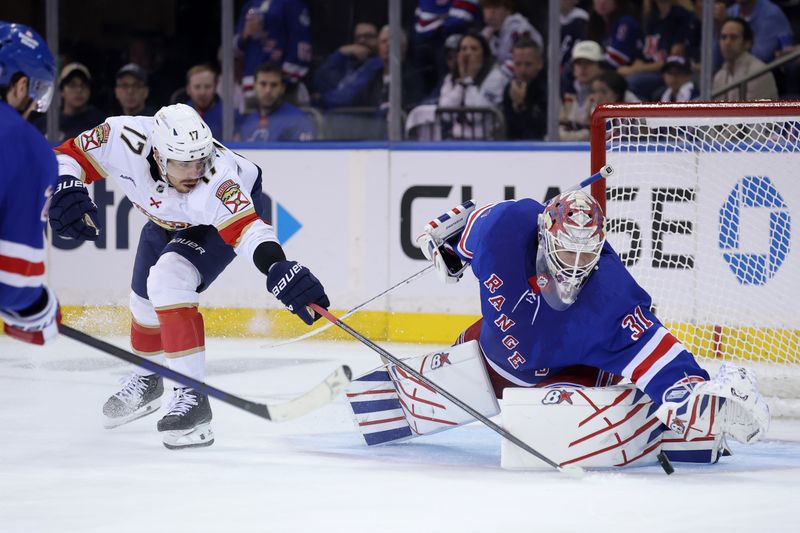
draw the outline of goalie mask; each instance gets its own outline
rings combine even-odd
[[[155,114],[151,139],[154,147],[158,153],[154,155],[162,175],[166,178],[168,160],[185,162],[194,161],[203,161],[204,174],[210,167],[215,154],[212,134],[210,129],[194,109],[182,103],[163,107]]]
[[[604,228],[604,216],[599,205],[593,197],[579,190],[560,194],[549,201],[538,218],[538,247],[536,264],[537,272],[537,283],[542,295],[549,306],[556,310],[564,310],[574,303],[581,288],[598,262],[606,238]]]

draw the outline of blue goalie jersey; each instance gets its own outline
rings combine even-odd
[[[492,204],[476,210],[470,217],[457,249],[458,256],[469,263],[479,282],[483,321],[480,336],[480,343],[489,365],[500,375],[519,386],[532,386],[562,368],[574,365],[587,365],[627,377],[659,405],[670,387],[687,378],[707,380],[709,375],[698,366],[692,354],[665,328],[650,310],[651,298],[634,280],[610,245],[606,243],[595,271],[590,275],[574,304],[562,312],[551,309],[541,296],[536,282],[537,218],[544,208],[542,204],[529,199]]]

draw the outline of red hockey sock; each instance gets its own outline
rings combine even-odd
[[[130,340],[132,348],[135,353],[146,357],[155,355],[163,352],[161,336],[161,330],[159,326],[145,326],[132,319],[131,324]]]
[[[167,310],[156,310],[160,323],[161,337],[167,357],[174,358],[204,351],[204,325],[202,316],[195,307],[181,307]]]

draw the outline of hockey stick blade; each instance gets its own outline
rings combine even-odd
[[[402,286],[409,283],[424,274],[433,269],[434,265],[430,264],[421,270],[402,280],[378,294],[359,304],[342,314],[340,319],[345,319],[372,302]],[[271,349],[294,343],[317,335],[328,329],[335,324],[329,322],[322,326],[308,332],[299,336],[284,340],[268,345],[261,346],[260,349]]]
[[[311,303],[309,307],[377,353],[385,360],[394,364],[451,402],[496,433],[560,472],[572,477],[580,477],[584,472],[581,467],[574,465],[563,467],[539,452],[520,439],[479,412],[431,380],[403,361],[364,336],[325,309],[316,304]]]
[[[163,377],[192,388],[202,394],[206,394],[218,400],[251,413],[262,418],[277,422],[285,421],[300,417],[331,402],[347,386],[353,374],[347,365],[341,365],[322,382],[304,394],[286,402],[278,404],[264,404],[248,400],[221,390],[198,380],[106,342],[61,323],[59,329],[61,334],[96,349],[151,371]]]

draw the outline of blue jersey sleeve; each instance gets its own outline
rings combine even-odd
[[[35,128],[21,118],[18,113],[4,102],[0,102],[0,160],[4,161],[0,168],[0,308],[16,311],[28,307],[40,296],[45,279],[45,248],[44,233],[46,217],[46,206],[58,180],[57,164],[54,152],[45,139]]]
[[[628,378],[641,390],[645,392],[658,404],[662,403],[664,392],[680,380],[692,376],[706,380],[709,375],[700,368],[690,351],[669,331],[651,311],[651,299],[645,290],[638,285],[607,243],[605,253],[607,259],[597,273],[592,290],[580,294],[578,298],[589,298],[603,303],[601,307],[590,305],[589,313],[594,314],[594,322],[589,322],[589,336],[592,340],[583,362]]]

